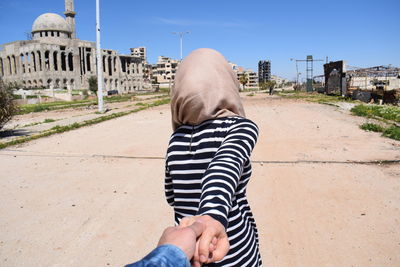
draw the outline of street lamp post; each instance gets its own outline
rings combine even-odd
[[[182,61],[183,57],[183,37],[185,34],[189,34],[191,32],[187,31],[185,32],[172,32],[172,34],[179,35],[180,39],[180,58]]]
[[[98,100],[98,110],[99,112],[103,112],[103,70],[102,57],[100,41],[100,11],[99,0],[96,0],[96,46],[97,66],[97,76],[98,94],[97,92]]]

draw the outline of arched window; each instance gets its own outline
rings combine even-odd
[[[90,73],[91,69],[91,54],[89,53],[87,53],[86,58],[87,69]]]
[[[65,52],[61,52],[61,69],[62,71],[66,71],[66,56]]]
[[[9,56],[8,55],[7,60],[8,74],[11,75],[12,75],[11,60]]]
[[[4,76],[4,74],[3,61],[1,57],[0,60],[0,75],[3,76]]]
[[[53,53],[53,62],[54,70],[57,71],[58,71],[58,63],[57,59],[58,53],[59,52],[55,51]]]
[[[108,63],[108,73],[111,77],[112,73],[112,59],[110,56],[108,59],[107,65]]]
[[[36,60],[35,53],[33,52],[31,52],[33,66],[33,70],[36,72],[37,71],[36,64]]]
[[[50,53],[49,51],[45,51],[44,58],[45,56],[45,70],[50,70],[50,61],[49,57]]]
[[[21,53],[20,55],[20,59],[22,71],[22,73],[25,73],[26,72],[25,67],[25,58],[24,54]]]
[[[38,61],[39,65],[38,63],[39,69],[39,71],[42,71],[42,56],[40,51],[37,51],[38,59]]]
[[[14,74],[18,74],[18,70],[17,66],[16,59],[15,55],[12,55],[12,61],[14,72]]]
[[[71,53],[68,54],[68,59],[69,71],[73,71],[74,70],[73,65],[73,54]]]

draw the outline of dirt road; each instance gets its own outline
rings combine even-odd
[[[1,167],[0,182],[0,266],[121,266],[143,256],[154,247],[163,229],[173,223],[172,212],[163,197],[164,154],[171,130],[169,108],[165,105],[92,126],[38,140],[21,146],[0,150]],[[260,95],[243,97],[247,115],[259,125],[261,134],[252,158],[254,171],[248,190],[248,195],[260,232],[261,250],[265,266],[400,266],[400,164],[364,164],[376,160],[400,160],[400,142],[382,138],[378,134],[361,131],[357,126],[364,120],[339,111],[335,107]]]

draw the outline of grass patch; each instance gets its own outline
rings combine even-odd
[[[390,127],[385,129],[383,133],[383,136],[396,140],[400,141],[400,127],[396,126],[392,126]]]
[[[20,128],[23,128],[33,126],[45,123],[49,123],[57,121],[58,120],[52,119],[45,119],[45,120],[40,122],[36,122],[24,125]]]
[[[54,122],[57,120],[51,119],[47,119],[47,118],[42,122],[45,123],[49,123]]]
[[[292,99],[301,99],[312,102],[317,103],[325,104],[335,102],[354,102],[351,98],[347,97],[338,96],[321,94],[316,92],[309,93],[301,91],[292,91],[288,92],[287,91],[283,92],[277,92],[276,94],[282,97]]]
[[[166,104],[170,102],[169,97],[164,99],[158,100],[141,107],[132,110],[121,112],[111,114],[92,119],[88,120],[78,123],[77,122],[70,125],[63,126],[57,125],[48,130],[38,134],[26,137],[19,138],[5,143],[0,143],[0,149],[6,148],[6,147],[24,143],[33,140],[49,136],[54,134],[68,131],[95,124],[105,121],[123,116],[153,107]]]
[[[361,125],[360,128],[367,131],[380,132],[384,132],[385,128],[380,125],[372,123],[365,123]]]
[[[87,107],[93,105],[97,105],[97,99],[95,100],[76,100],[71,102],[69,101],[59,101],[46,103],[21,105],[20,109],[18,114],[25,114],[35,112],[41,112],[46,111],[66,109],[70,108]],[[131,101],[137,100],[136,95],[144,95],[155,94],[151,92],[145,94],[144,93],[138,94],[121,95],[109,96],[104,96],[104,103],[111,103]],[[147,100],[163,98],[167,97],[167,95],[155,95],[155,96],[147,99]]]
[[[354,115],[366,117],[371,118],[381,118],[392,121],[396,122],[400,122],[400,107],[385,105],[355,105],[351,110],[351,111]]]
[[[39,112],[46,111],[63,109],[70,108],[85,106],[96,104],[98,102],[91,100],[81,100],[77,101],[70,102],[64,101],[59,101],[46,103],[21,105],[20,110],[18,114],[25,114],[33,112]]]
[[[396,140],[400,141],[400,127],[394,125],[389,127],[384,127],[380,125],[373,123],[365,123],[361,125],[360,124],[360,128],[367,131],[380,132],[382,133],[382,136],[390,138]]]

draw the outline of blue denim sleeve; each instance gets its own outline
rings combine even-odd
[[[146,257],[139,261],[125,266],[126,267],[190,267],[190,263],[186,255],[182,250],[177,247],[173,245],[163,245],[158,247],[148,254]]]

